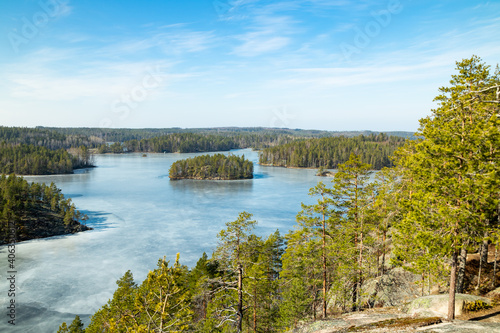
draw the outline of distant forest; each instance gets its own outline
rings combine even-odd
[[[4,142],[10,144],[23,144],[44,147],[51,150],[64,149],[68,149],[74,147],[86,146],[88,148],[95,148],[102,144],[104,141],[97,137],[83,133],[73,133],[65,134],[51,129],[37,128],[13,127],[0,127],[0,142]]]
[[[36,175],[61,174],[71,173],[76,169],[93,166],[93,159],[88,149],[84,145],[77,149],[71,149],[73,155],[64,149],[53,150],[43,147],[23,144],[17,145],[8,144],[3,141],[0,145],[0,172],[3,174]]]
[[[30,239],[47,237],[77,232],[91,229],[80,223],[80,221],[86,220],[86,216],[77,211],[70,199],[65,199],[60,189],[56,187],[53,183],[49,186],[44,184],[32,183],[30,184],[21,177],[17,177],[14,175],[7,176],[3,175],[0,178],[0,245],[8,243],[15,240],[16,242]]]
[[[189,129],[172,128],[162,129],[116,129],[94,128],[44,128],[0,127],[0,172],[6,174],[14,173],[39,175],[48,174],[71,173],[74,169],[93,166],[93,153],[128,153],[132,152],[151,153],[167,153],[212,152],[246,148],[265,149],[260,163],[284,166],[311,167],[333,167],[340,162],[344,162],[352,151],[361,155],[364,161],[378,167],[391,165],[388,157],[404,137],[413,137],[410,132],[391,132],[396,136],[389,136],[368,131],[360,132],[333,132],[314,130],[266,128],[211,128]],[[332,144],[343,151],[337,152],[332,151]],[[360,140],[355,137],[360,134],[364,139]]]
[[[405,141],[403,137],[389,136],[381,132],[379,135],[372,134],[368,136],[361,135],[356,137],[348,138],[343,136],[339,137],[317,138],[303,140],[299,140],[286,144],[264,149],[261,153],[259,159],[259,163],[265,165],[288,167],[317,168],[321,167],[331,169],[348,160],[351,153],[357,154],[363,163],[369,163],[375,170],[379,170],[384,167],[389,167],[393,166],[392,162],[390,158],[396,149],[402,146]]]
[[[277,128],[249,127],[227,127],[205,128],[193,128],[185,129],[176,127],[172,128],[123,129],[107,128],[69,128],[47,127],[37,127],[36,130],[49,131],[69,136],[83,136],[98,139],[102,142],[127,142],[125,141],[148,139],[173,134],[182,134],[191,133],[203,135],[214,135],[226,137],[241,136],[256,134],[260,136],[264,135],[287,136],[299,138],[315,138],[337,136],[341,136],[352,137],[362,135],[368,136],[372,134],[378,134],[381,132],[365,131],[332,131],[312,130]],[[392,136],[398,136],[406,138],[413,138],[413,132],[395,131],[385,133]]]
[[[169,176],[171,180],[186,179],[210,179],[225,180],[248,179],[253,178],[253,163],[245,158],[244,155],[240,156],[231,155],[227,156],[220,154],[216,154],[214,155],[204,155],[176,161],[172,165],[169,171]]]

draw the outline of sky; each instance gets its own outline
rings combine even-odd
[[[184,128],[250,126],[331,130],[416,131],[419,126],[418,120],[431,114],[439,87],[448,85],[457,61],[477,55],[494,68],[500,59],[500,1],[435,0],[281,0],[271,1],[249,0],[159,0],[142,1],[121,0],[2,0],[0,4],[0,125],[29,127],[40,126],[74,127],[153,128],[180,127]]]

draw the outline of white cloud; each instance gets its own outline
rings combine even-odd
[[[244,41],[244,43],[234,49],[233,53],[240,56],[249,57],[258,56],[267,53],[271,52],[275,52],[283,48],[289,44],[290,40],[289,38],[276,36],[269,36],[265,34],[257,32],[253,32],[240,37],[240,39]]]

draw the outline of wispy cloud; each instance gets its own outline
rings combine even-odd
[[[258,56],[266,53],[275,52],[282,49],[290,43],[290,39],[285,37],[274,36],[261,32],[252,32],[245,35],[239,37],[244,43],[234,49],[233,53],[240,56],[249,57]]]
[[[150,71],[155,70],[157,75],[162,75],[162,81],[170,83],[196,76],[196,73],[176,73],[171,69],[176,63],[160,59],[141,60],[135,61],[126,60],[122,61],[97,59],[82,59],[83,52],[78,49],[64,49],[44,48],[26,58],[21,64],[11,64],[3,70],[6,91],[12,98],[28,98],[34,100],[56,101],[75,100],[86,97],[101,98],[110,98],[130,89],[134,84],[140,83],[144,76]]]

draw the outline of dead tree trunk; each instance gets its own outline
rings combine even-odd
[[[237,316],[237,328],[238,332],[242,332],[243,312],[243,270],[241,264],[238,264],[238,295]]]

